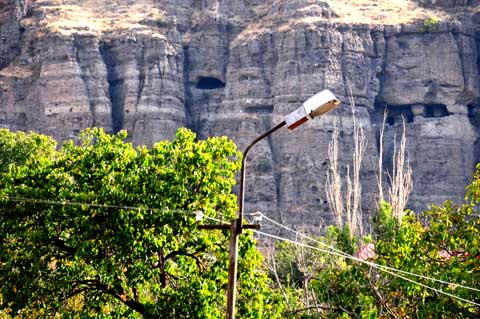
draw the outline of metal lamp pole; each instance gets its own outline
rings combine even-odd
[[[229,266],[227,293],[227,319],[234,319],[235,313],[235,302],[236,296],[235,291],[237,278],[238,238],[244,228],[243,222],[244,208],[246,165],[247,154],[254,145],[280,128],[286,125],[285,121],[282,122],[253,140],[247,147],[243,153],[240,180],[240,186],[238,202],[239,207],[238,218],[233,220],[231,224]]]
[[[287,125],[288,129],[292,130],[309,120],[322,115],[338,106],[340,102],[330,91],[324,90],[305,101],[302,106],[293,112],[287,115],[283,121],[256,138],[248,145],[243,153],[240,181],[240,188],[238,202],[239,207],[238,218],[232,220],[230,227],[230,238],[229,265],[227,295],[227,319],[235,319],[235,310],[237,274],[238,254],[238,239],[243,229],[258,229],[259,225],[243,225],[244,205],[246,159],[251,148],[260,141],[284,126]]]

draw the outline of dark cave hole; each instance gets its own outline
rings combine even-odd
[[[467,105],[468,107],[468,114],[470,122],[473,126],[478,127],[476,128],[480,127],[480,97],[473,102]]]
[[[479,105],[476,103],[472,103],[467,105],[468,109],[468,116],[471,118],[477,115],[479,110]]]
[[[387,124],[391,126],[393,125],[402,123],[402,119],[404,119],[406,123],[413,123],[414,119],[414,116],[409,105],[401,105],[397,106],[397,105],[392,106],[390,105],[386,105],[387,111]]]
[[[20,113],[17,117],[17,122],[20,127],[26,127],[27,123],[27,117],[26,113]]]
[[[416,116],[427,118],[438,118],[448,116],[451,114],[448,110],[446,105],[442,104],[426,104],[404,105],[391,105],[384,103],[376,102],[375,105],[376,114],[376,118],[381,121],[381,117],[383,117],[384,110],[387,110],[387,118],[386,123],[390,126],[402,123],[402,118],[404,118],[406,123],[413,123]]]
[[[431,118],[444,117],[450,115],[450,114],[447,109],[446,105],[440,104],[428,104],[430,105],[425,105],[425,117],[427,118]]]
[[[196,84],[196,88],[198,89],[202,89],[207,90],[224,88],[226,84],[219,79],[214,77],[199,77],[199,78]]]
[[[405,119],[405,123],[413,123],[414,121],[414,116],[411,114],[407,114],[409,113],[405,114],[399,114],[401,115],[395,114],[395,116],[388,116],[386,121],[389,126],[393,126],[393,125],[402,123],[402,118]]]
[[[273,111],[273,105],[260,105],[258,106],[252,106],[248,107],[245,109],[246,113],[255,114],[271,114]]]

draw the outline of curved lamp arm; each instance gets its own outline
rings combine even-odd
[[[256,138],[248,145],[243,153],[240,181],[240,187],[238,203],[239,207],[238,218],[237,226],[236,224],[238,234],[242,233],[243,225],[244,203],[246,166],[246,161],[248,153],[253,146],[263,139],[268,136],[282,127],[286,125],[286,121],[285,120]]]

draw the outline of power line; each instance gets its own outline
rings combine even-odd
[[[0,197],[0,201],[23,202],[45,204],[53,205],[74,206],[84,206],[96,208],[109,208],[130,210],[143,211],[157,212],[162,213],[189,214],[197,215],[197,210],[172,209],[165,209],[135,206],[120,205],[100,204],[80,202],[70,201],[50,200],[30,198],[17,197],[3,196],[5,197]],[[222,219],[223,217],[220,212],[219,214]]]
[[[343,257],[360,262],[405,280],[423,287],[474,305],[480,306],[480,304],[468,300],[429,286],[415,281],[411,279],[398,274],[397,273],[414,276],[420,278],[475,291],[480,292],[480,289],[470,287],[433,278],[409,272],[363,260],[354,256],[348,254],[334,247],[312,238],[278,222],[262,214],[262,217],[274,224],[289,231],[294,233],[299,236],[321,245],[329,249],[327,250],[301,243],[274,235],[254,230],[254,232],[264,236],[269,237],[288,242],[296,245],[301,246],[339,257]],[[12,197],[7,196],[0,199],[16,202],[25,202],[49,204],[63,205],[82,206],[101,208],[130,209],[131,210],[146,210],[156,212],[169,212],[195,214],[193,211],[179,210],[169,210],[145,207],[99,204],[86,203],[69,201],[60,201],[37,199],[32,198]],[[208,216],[205,216],[206,219],[224,224],[224,220]]]
[[[291,231],[300,236],[325,246],[331,250],[327,250],[301,243],[288,239],[256,230],[254,232],[261,235],[288,242],[300,246],[316,250],[321,252],[339,257],[343,257],[363,263],[394,276],[418,285],[436,292],[450,297],[459,300],[478,306],[480,306],[480,304],[463,298],[416,281],[404,276],[398,274],[395,272],[411,275],[445,284],[451,285],[475,291],[480,291],[479,289],[474,288],[458,284],[448,282],[412,273],[366,261],[346,253],[331,246],[309,237],[273,220],[262,214],[262,216],[271,222],[288,230]],[[220,222],[220,220],[213,218],[208,218],[215,221]]]
[[[382,268],[386,270],[400,273],[406,275],[408,275],[431,281],[440,283],[446,285],[450,285],[469,290],[480,292],[480,289],[475,288],[463,285],[442,280],[411,272],[405,271],[387,266],[378,264],[361,259],[354,256],[346,253],[332,246],[315,239],[299,232],[272,219],[262,214],[262,217],[268,221],[297,235],[301,237],[309,240],[325,247],[340,254],[342,256],[365,264],[377,268]]]
[[[33,198],[17,197],[13,197],[7,196],[0,198],[0,201],[4,200],[12,202],[20,202],[44,204],[59,205],[81,206],[85,206],[99,208],[111,208],[124,209],[141,210],[145,210],[158,211],[161,210],[157,208],[153,208],[134,206],[109,205],[107,204],[95,204],[78,202],[66,201],[58,201],[42,199]]]
[[[431,287],[425,284],[417,282],[410,278],[405,277],[394,272],[384,269],[373,263],[370,263],[371,266],[378,269],[391,275],[402,279],[436,292],[467,303],[477,306],[480,306],[480,304],[458,296],[452,294],[433,287]],[[350,258],[342,254],[329,250],[327,250],[294,241],[289,239],[259,231],[254,230],[255,233],[268,237],[287,242],[291,243],[295,245],[315,250],[328,254],[332,255],[345,257]],[[359,258],[354,257],[350,259],[357,260]]]
[[[182,214],[186,215],[190,214],[197,215],[199,210],[169,209],[163,209],[147,207],[135,206],[118,205],[102,204],[89,203],[70,201],[48,200],[31,198],[15,197],[3,196],[5,197],[0,197],[0,201],[23,202],[35,203],[55,205],[74,206],[84,206],[98,208],[109,208],[130,210],[155,212],[162,213],[167,213]],[[225,218],[222,213],[216,212],[221,219],[215,219],[215,221],[222,221],[223,223],[223,218]],[[214,217],[203,216],[203,218],[212,218]]]
[[[111,208],[120,209],[139,210],[137,211],[144,210],[159,212],[167,211],[164,209],[160,209],[144,207],[132,206],[113,205],[105,204],[99,204],[78,202],[70,201],[59,201],[30,198],[12,197],[7,196],[0,198],[0,201],[5,200],[13,202],[21,202],[38,203],[55,205],[76,206],[83,206],[99,208]]]
[[[168,209],[162,209],[146,207],[132,206],[127,206],[117,205],[86,203],[82,202],[62,201],[47,200],[30,198],[14,197],[10,197],[6,196],[4,197],[0,197],[0,201],[22,202],[35,203],[55,205],[76,206],[83,206],[99,208],[110,208],[132,210],[142,211],[141,210],[147,211],[158,212],[177,213],[190,214],[197,215],[198,210],[193,211],[181,209],[176,209],[172,210]],[[223,219],[220,219],[208,216],[202,216],[202,218],[208,219],[213,221],[218,222],[225,224]],[[222,218],[224,216],[219,216]]]

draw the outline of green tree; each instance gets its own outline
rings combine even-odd
[[[345,257],[333,256],[314,250],[310,252],[309,263],[308,272],[302,271],[301,275],[310,277],[308,290],[315,295],[314,302],[297,307],[306,311],[291,311],[303,318],[480,318],[480,216],[479,212],[480,196],[480,164],[468,190],[465,203],[461,205],[453,205],[450,201],[417,215],[408,211],[400,224],[392,214],[391,206],[387,203],[382,203],[373,221],[376,258],[369,260],[377,264],[401,270],[400,277],[363,263]],[[330,227],[326,236],[317,240],[324,243],[346,252],[361,249],[362,244],[357,245],[358,240],[350,239],[344,235],[348,230],[340,231],[335,227]],[[278,245],[279,264],[292,264],[292,252],[299,250],[292,245]],[[289,277],[299,277],[298,270],[303,268],[297,265],[284,268],[280,275],[287,283]],[[297,290],[305,289],[305,285],[299,285],[297,280]],[[372,239],[366,238],[364,242]]]
[[[144,318],[218,318],[224,316],[227,276],[229,235],[227,231],[199,231],[193,212],[199,210],[209,217],[229,220],[236,214],[236,198],[231,191],[235,182],[234,173],[240,168],[239,155],[233,143],[224,137],[195,141],[195,134],[185,129],[180,129],[173,141],[160,142],[150,150],[144,147],[136,148],[125,142],[126,132],[111,136],[98,129],[88,129],[81,135],[79,146],[69,141],[54,156],[38,157],[12,167],[0,182],[0,308],[23,317],[34,317],[52,315],[67,318],[135,318],[142,314]],[[260,269],[261,255],[257,252],[251,232],[241,236],[239,270],[240,282],[238,306],[240,318],[275,318],[281,309],[274,292],[270,292],[267,285],[268,278]]]
[[[10,165],[22,165],[29,161],[39,157],[49,157],[53,156],[55,152],[56,142],[51,138],[40,134],[19,132],[13,133],[6,129],[0,129],[0,176],[8,171]]]

